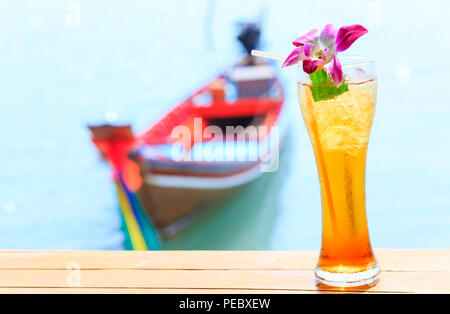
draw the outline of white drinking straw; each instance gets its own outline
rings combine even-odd
[[[286,57],[282,55],[272,53],[256,50],[252,50],[251,53],[252,56],[260,57],[265,58],[272,59],[276,60],[283,61],[287,58]]]

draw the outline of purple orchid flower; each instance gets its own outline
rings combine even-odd
[[[310,74],[325,69],[331,76],[334,82],[338,87],[342,84],[343,76],[342,68],[338,58],[337,53],[347,50],[357,39],[369,31],[361,25],[342,26],[338,31],[332,24],[327,24],[320,33],[315,29],[302,36],[299,37],[293,41],[293,45],[297,47],[290,53],[283,63],[282,68],[302,62],[304,72]]]

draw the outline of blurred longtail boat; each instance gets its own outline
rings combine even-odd
[[[180,103],[142,134],[133,134],[130,126],[114,126],[110,125],[90,126],[93,142],[104,158],[110,162],[118,190],[122,213],[131,242],[142,244],[137,247],[143,249],[149,248],[148,242],[153,239],[145,239],[147,233],[141,229],[151,230],[152,225],[164,236],[174,235],[190,222],[200,212],[227,198],[241,187],[262,175],[271,158],[277,158],[287,123],[283,89],[274,69],[270,64],[247,55],[245,58],[230,68]],[[235,132],[231,137],[228,131],[231,126]],[[186,134],[191,134],[187,139],[179,137]],[[255,46],[251,44],[246,47],[249,51]],[[151,223],[143,222],[148,218]],[[131,245],[135,250],[137,245]]]

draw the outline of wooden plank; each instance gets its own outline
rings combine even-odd
[[[44,288],[64,288],[79,284],[80,287],[93,288],[129,288],[133,289],[140,288],[163,289],[254,289],[315,291],[313,271],[305,270],[81,270],[77,275],[80,279],[78,283],[73,272],[65,270],[0,270],[0,287],[6,288],[10,287],[27,288],[39,287]],[[423,292],[442,293],[450,291],[450,273],[446,272],[382,272],[379,284],[368,290],[375,292],[396,292],[400,293],[415,292]],[[355,291],[360,289],[349,289]]]
[[[333,289],[314,286],[313,268],[317,260],[317,252],[229,251],[162,251],[158,252],[98,251],[0,251],[0,292],[81,293],[146,293],[286,293],[348,292],[389,293],[450,293],[450,250],[377,250],[376,254],[383,270],[380,282],[374,287],[367,289]]]
[[[317,261],[318,253],[314,251],[185,251],[150,251],[144,252],[138,251],[134,252],[124,251],[0,251],[0,269],[59,269],[63,270],[78,265],[83,269],[129,269],[133,268],[144,269],[238,269],[293,270],[313,270]],[[450,271],[450,250],[402,250],[382,249],[375,252],[383,271],[423,271],[427,272],[442,271]]]
[[[72,264],[76,263],[83,269],[128,269],[132,268],[147,269],[312,269],[317,260],[317,252],[292,252],[286,251],[275,254],[269,251],[147,251],[38,251],[0,251],[0,269],[65,269]]]
[[[450,250],[409,250],[387,249],[383,249],[381,250],[375,250],[375,254],[381,266],[382,270],[387,271],[423,271],[430,272],[437,271],[441,272],[443,271],[450,272]]]
[[[362,294],[375,293],[370,291],[339,291],[317,290],[311,291],[293,290],[283,289],[285,290],[255,289],[176,289],[162,289],[142,288],[138,289],[126,288],[85,288],[82,287],[78,288],[0,288],[0,294],[204,294],[235,294],[239,295],[252,294],[328,294],[338,294],[353,293]]]
[[[80,287],[82,288],[0,288],[0,294],[164,294],[240,294],[298,294],[299,290],[253,290],[247,289],[243,290],[239,289],[159,289],[143,288],[139,289],[121,288],[86,288]],[[319,291],[302,291],[302,293],[309,294],[315,294]],[[337,293],[332,291],[324,293]]]

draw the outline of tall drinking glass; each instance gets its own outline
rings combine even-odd
[[[309,76],[299,69],[298,96],[303,116],[313,147],[320,181],[322,204],[322,244],[320,256],[315,272],[316,280],[320,283],[332,286],[345,287],[367,285],[375,282],[380,270],[373,253],[370,241],[366,214],[365,183],[366,157],[370,132],[375,111],[377,92],[377,85],[374,62],[364,57],[340,57],[344,75],[344,83],[349,89],[334,97],[322,99],[314,95],[318,88],[330,87],[313,85]]]

